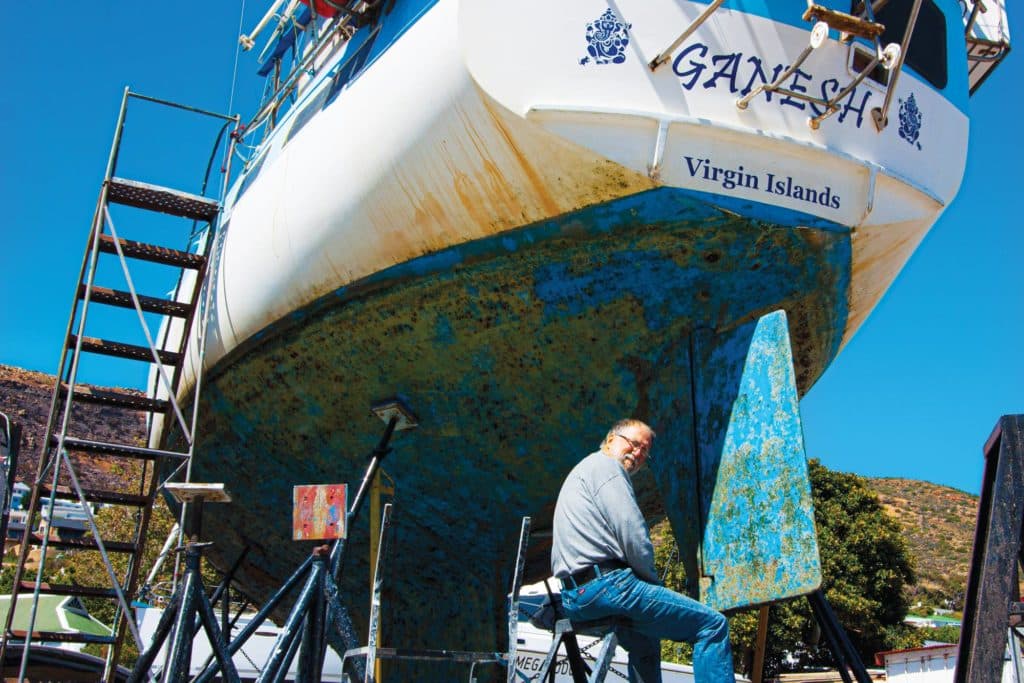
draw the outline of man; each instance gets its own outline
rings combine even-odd
[[[656,434],[640,420],[628,419],[617,422],[609,431],[598,451],[586,456],[568,475],[558,496],[553,521],[552,574],[562,581],[561,597],[565,613],[574,623],[618,616],[621,620],[616,632],[620,643],[629,653],[628,671],[630,683],[661,683],[660,644],[661,638],[692,643],[696,683],[733,683],[734,677],[727,621],[720,613],[660,585],[655,569],[653,547],[645,519],[640,511],[630,478],[646,463]]]

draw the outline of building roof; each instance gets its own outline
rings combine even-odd
[[[885,664],[886,655],[901,655],[918,654],[926,656],[933,655],[941,655],[948,654],[944,651],[949,650],[954,654],[958,649],[958,644],[953,644],[945,643],[941,644],[927,645],[920,647],[892,650],[879,652],[875,653],[875,663],[880,666]]]
[[[78,632],[96,635],[111,635],[111,629],[92,617],[78,598],[73,596],[47,595],[40,595],[38,608],[34,625],[34,631],[67,632]],[[32,606],[32,596],[27,594],[19,596],[12,626],[14,630],[25,631],[28,627]],[[9,595],[0,595],[0,619],[6,619],[11,599]]]

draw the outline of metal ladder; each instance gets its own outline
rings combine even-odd
[[[72,304],[36,476],[32,489],[6,623],[0,641],[0,662],[11,644],[22,648],[18,681],[25,680],[32,644],[71,642],[107,645],[104,681],[114,679],[126,629],[130,630],[140,652],[143,647],[129,604],[136,590],[149,521],[164,464],[178,465],[172,476],[190,459],[195,443],[196,403],[184,408],[176,400],[184,373],[186,345],[195,327],[200,359],[205,335],[205,313],[209,308],[206,280],[220,202],[216,199],[115,176],[129,100],[141,100],[224,120],[215,150],[232,121],[237,129],[238,119],[140,95],[126,89]],[[110,636],[35,630],[41,594],[116,601],[115,619]],[[120,237],[109,208],[115,204],[177,217],[190,223],[190,245],[182,249]],[[91,354],[147,363],[154,385],[147,396],[86,386],[77,381],[81,363]],[[110,410],[142,414],[152,431],[155,422],[173,422],[183,438],[171,450],[127,438],[90,439],[90,429]],[[107,576],[78,578],[94,581],[108,580],[105,585],[58,584],[45,581],[49,549],[99,554]],[[55,502],[58,498],[77,502],[89,530],[81,537],[55,535]],[[132,271],[158,272],[167,279],[178,278],[172,293],[161,298],[138,293]],[[113,536],[101,534],[92,506],[118,507],[130,521],[130,530]],[[146,346],[118,341],[126,327],[112,323],[114,309],[134,309],[147,342]],[[18,597],[31,598],[32,606],[26,630],[12,628]],[[99,283],[119,268],[127,289],[116,289]],[[102,483],[96,469],[121,473],[118,484]],[[38,566],[33,577],[26,577],[32,549],[38,548]],[[201,366],[194,371],[193,398],[198,402]],[[116,571],[110,557],[115,553],[128,559]],[[147,317],[160,321],[160,333],[151,332]],[[232,133],[226,158],[229,162],[236,136]],[[224,185],[217,190],[223,192],[231,173],[224,167]]]

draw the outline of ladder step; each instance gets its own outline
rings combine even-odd
[[[148,362],[153,362],[153,354],[149,347],[90,337],[83,337],[81,348],[85,351],[104,355]],[[181,354],[172,351],[158,350],[157,353],[162,363],[175,366],[181,361]],[[68,341],[68,347],[72,348],[77,344],[77,335],[70,335]]]
[[[148,312],[180,317],[188,317],[193,309],[188,303],[141,295],[137,295],[141,309]],[[129,292],[94,286],[91,292],[91,301],[123,308],[135,309],[134,302]],[[78,299],[84,299],[86,288],[82,283],[79,287]]]
[[[156,211],[182,217],[209,222],[213,221],[219,212],[220,206],[217,200],[181,191],[137,181],[114,177],[108,183],[108,201],[124,205]]]
[[[149,504],[150,500],[147,496],[110,491],[83,489],[82,492],[88,502],[139,507],[145,507]],[[78,499],[77,493],[69,486],[58,486],[56,490],[56,496],[61,499],[74,500]],[[41,497],[50,497],[52,489],[50,485],[44,484],[39,487]]]
[[[105,253],[117,254],[117,248],[115,242],[119,244],[125,256],[147,261],[186,268],[197,269],[201,268],[206,260],[203,255],[135,241],[119,238],[115,240],[111,235],[100,235],[99,250]]]
[[[112,636],[103,636],[90,634],[71,632],[60,632],[34,631],[30,640],[36,641],[49,642],[65,642],[95,644],[113,644],[116,639]],[[12,629],[11,633],[15,638],[24,639],[27,635],[25,631]]]
[[[168,458],[182,460],[188,457],[187,453],[120,444],[94,441],[67,436],[64,439],[65,448],[71,450],[110,455],[122,457],[152,460],[159,458]],[[60,439],[54,434],[51,438],[51,445],[56,447]]]
[[[39,594],[74,596],[102,598],[116,598],[118,593],[112,588],[74,585],[70,584],[61,584],[43,583],[39,585]],[[36,583],[29,581],[19,581],[19,592],[26,593],[34,592],[36,588]]]
[[[92,536],[88,535],[81,538],[68,538],[60,539],[51,537],[47,542],[49,547],[69,549],[92,550],[98,549],[98,545]],[[136,552],[136,544],[129,542],[103,540],[104,549],[109,552],[132,553]],[[34,533],[29,536],[32,545],[42,545],[43,536],[38,533]]]
[[[805,21],[823,21],[831,28],[841,32],[871,40],[881,36],[885,29],[884,25],[866,20],[856,16],[815,4],[810,4],[802,16]]]
[[[74,394],[74,400],[82,402],[127,409],[154,412],[165,412],[170,404],[167,400],[157,399],[110,390],[105,390],[77,384]],[[62,396],[67,396],[67,384],[62,382],[61,389]]]

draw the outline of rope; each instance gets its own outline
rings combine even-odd
[[[241,36],[243,30],[246,0],[242,0],[240,8],[238,28],[235,37],[235,51],[228,105],[226,111],[230,114],[233,108],[233,104],[237,85],[238,77],[239,59],[242,48],[236,36]],[[229,160],[230,148],[230,144],[226,149],[221,161],[221,166],[226,168]]]
[[[231,112],[233,107],[233,103],[237,81],[239,58],[241,47],[236,38],[236,48],[235,52],[231,87],[228,105],[226,112]],[[238,29],[235,36],[242,35],[245,10],[245,0],[242,0],[240,10]]]

